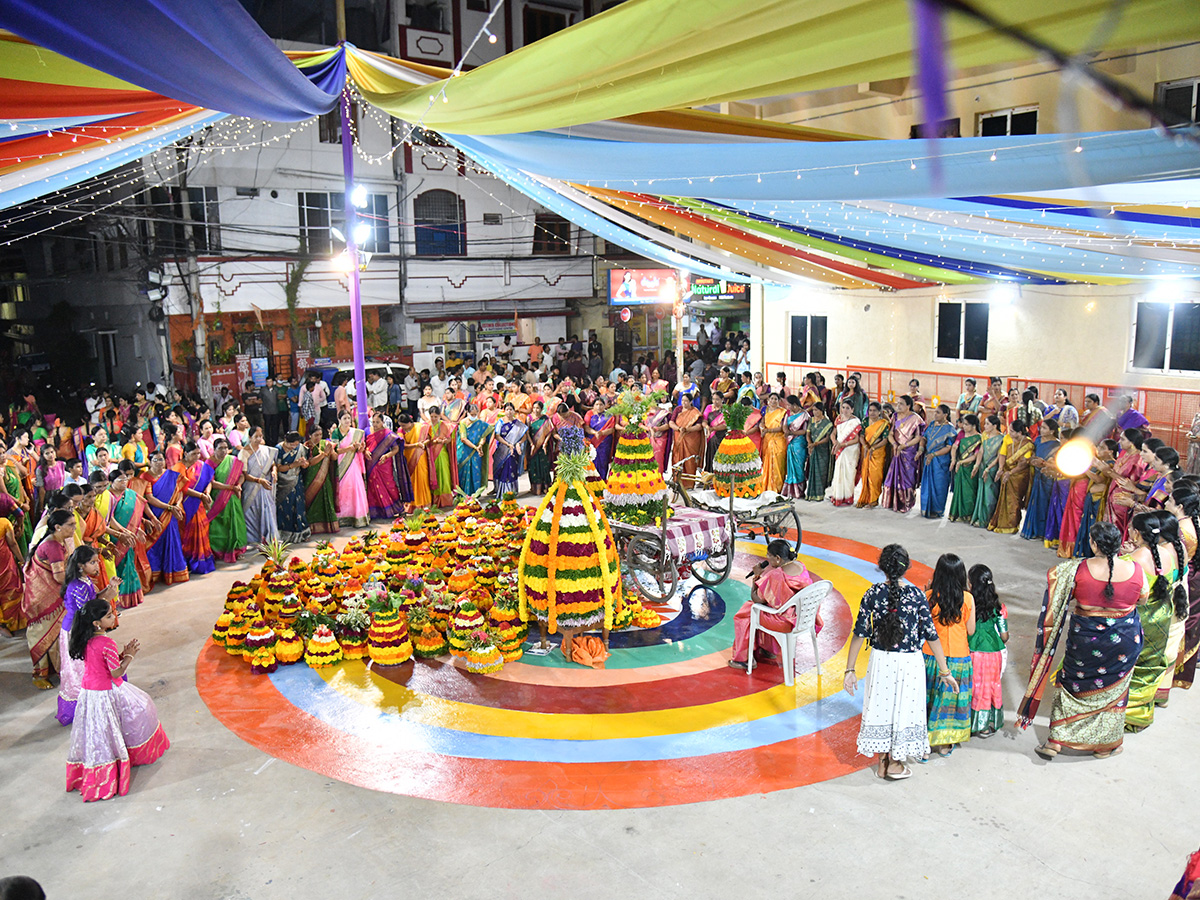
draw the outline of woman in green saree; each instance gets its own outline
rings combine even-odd
[[[987,528],[992,516],[996,503],[999,489],[999,452],[1004,440],[1004,435],[1000,430],[1000,418],[995,415],[989,415],[984,419],[979,453],[974,466],[977,479],[977,488],[975,506],[970,517],[971,524],[977,527]]]
[[[134,473],[133,463],[123,461],[112,474],[109,484],[109,532],[116,540],[113,554],[116,577],[119,581],[117,604],[120,609],[127,609],[139,605],[150,582],[150,566],[146,558],[144,529],[158,530],[151,524],[155,519],[144,515],[147,505],[139,492],[128,486],[129,479]]]
[[[306,511],[310,529],[315,534],[331,534],[340,531],[336,504],[337,488],[337,475],[335,465],[336,449],[332,443],[323,439],[323,429],[319,426],[314,426],[305,437],[309,464],[303,471]]]
[[[0,452],[3,468],[0,474],[0,486],[16,503],[17,508],[10,517],[14,527],[14,535],[23,555],[27,554],[29,542],[32,534],[32,523],[30,513],[30,501],[24,487],[23,474],[19,461],[7,453],[4,442],[0,440]]]
[[[808,460],[808,475],[805,499],[811,501],[821,501],[825,499],[825,491],[828,485],[831,453],[831,440],[834,429],[833,423],[826,417],[820,404],[814,404],[810,411],[811,419],[807,432]]]
[[[241,498],[241,489],[244,478],[242,460],[235,454],[230,452],[229,442],[224,438],[217,438],[213,443],[213,455],[205,464],[213,469],[212,482],[214,501],[208,512],[210,521],[209,538],[215,558],[228,563],[236,562],[237,558],[246,551],[248,543],[245,518]]]
[[[1176,592],[1180,594],[1184,615],[1187,608],[1186,592],[1182,590],[1183,574],[1177,545],[1182,549],[1174,516],[1161,510],[1136,514],[1130,522],[1129,534],[1135,546],[1131,559],[1143,568],[1151,586],[1148,599],[1138,605],[1138,611],[1143,633],[1142,645],[1130,683],[1125,722],[1126,731],[1139,731],[1153,724],[1156,694],[1164,674],[1174,663],[1168,659],[1168,640],[1176,605]]]
[[[951,521],[970,522],[975,511],[979,486],[979,470],[978,463],[981,451],[982,438],[979,433],[979,418],[973,414],[968,413],[961,418],[964,435],[959,441],[952,453],[951,473],[953,481],[952,494],[949,517]]]

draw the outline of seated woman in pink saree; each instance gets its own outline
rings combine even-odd
[[[814,582],[814,578],[796,558],[791,546],[786,540],[776,539],[767,546],[767,560],[754,569],[751,597],[735,615],[732,654],[729,666],[745,670],[748,664],[751,603],[764,603],[777,608],[788,602],[798,591]],[[794,607],[779,615],[764,614],[760,616],[760,626],[771,631],[783,633],[789,632],[796,626],[796,611]],[[778,642],[760,632],[756,637],[756,658],[775,658]],[[824,626],[819,610],[816,617],[816,626],[818,633]]]
[[[393,519],[402,514],[403,507],[397,486],[393,462],[401,447],[396,435],[386,428],[381,413],[375,410],[371,420],[371,432],[366,438],[366,491],[369,514],[371,518]]]

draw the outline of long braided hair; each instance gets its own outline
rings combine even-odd
[[[968,575],[968,582],[975,604],[977,622],[985,622],[1001,614],[1001,604],[995,586],[993,573],[987,565],[977,564],[970,568]]]
[[[938,559],[932,578],[929,602],[931,610],[936,607],[936,617],[939,623],[945,626],[956,624],[961,619],[967,582],[967,574],[965,565],[961,558],[952,553],[944,553]]]
[[[73,659],[84,660],[87,644],[96,633],[94,623],[106,617],[111,609],[109,601],[96,597],[89,601],[76,613],[68,639],[68,652]]]
[[[1168,586],[1163,571],[1158,544],[1163,540],[1161,527],[1157,520],[1159,515],[1155,512],[1144,512],[1133,516],[1130,522],[1130,527],[1137,532],[1148,549],[1154,562],[1155,577],[1151,589],[1151,599],[1158,604],[1167,598]]]
[[[1156,513],[1162,537],[1165,541],[1171,543],[1175,551],[1177,578],[1172,597],[1175,619],[1181,619],[1186,618],[1189,608],[1189,602],[1184,584],[1184,574],[1186,570],[1187,560],[1186,553],[1178,527],[1178,520],[1171,513],[1161,510]]]
[[[1171,499],[1181,512],[1191,520],[1197,539],[1197,551],[1188,562],[1189,568],[1198,564],[1200,555],[1200,492],[1192,484],[1185,482],[1175,487],[1171,495]]]
[[[1111,599],[1115,593],[1112,582],[1115,558],[1120,550],[1121,542],[1120,532],[1116,525],[1110,522],[1105,521],[1093,524],[1089,532],[1089,537],[1097,552],[1106,558],[1108,563],[1108,577],[1104,592],[1105,597]]]
[[[897,646],[904,636],[899,610],[902,588],[900,580],[909,568],[910,558],[904,547],[893,543],[882,548],[878,563],[880,569],[887,578],[887,610],[882,614],[874,618],[873,627],[872,646],[879,648],[889,648]]]

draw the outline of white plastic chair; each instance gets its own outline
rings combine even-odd
[[[796,638],[800,634],[808,632],[811,636],[818,678],[822,671],[817,643],[816,618],[821,602],[829,595],[833,586],[829,580],[823,580],[805,587],[779,608],[755,602],[751,606],[747,673],[752,672],[754,667],[754,649],[756,645],[756,633],[760,630],[780,643],[785,686],[793,686],[794,680]],[[760,623],[760,615],[781,615],[790,608],[796,608],[796,626],[789,632],[778,632],[762,627]]]

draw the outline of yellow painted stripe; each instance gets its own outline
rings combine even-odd
[[[428,696],[374,675],[362,662],[356,661],[319,672],[331,687],[355,702],[416,723],[471,733],[505,737],[568,740],[589,740],[645,737],[698,731],[762,718],[802,706],[842,690],[840,677],[817,677],[814,670],[797,676],[794,687],[778,686],[740,698],[675,709],[606,714],[560,714],[501,709]],[[870,583],[861,577],[822,560],[800,556],[814,573],[831,580],[850,606],[851,617],[856,616],[860,597]],[[845,669],[846,647],[823,667],[837,676]],[[860,657],[860,668],[865,667],[866,656]]]

